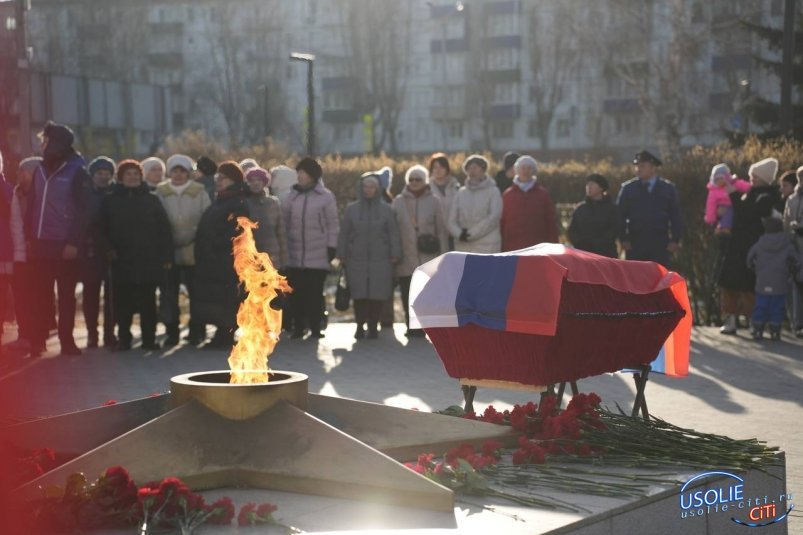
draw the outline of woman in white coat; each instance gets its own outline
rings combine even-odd
[[[466,183],[458,192],[450,208],[448,224],[450,233],[455,240],[455,250],[474,253],[487,254],[501,252],[500,220],[502,212],[502,199],[495,182],[487,173],[489,161],[480,155],[470,155],[464,163],[463,168],[467,175]]]
[[[429,182],[429,174],[427,168],[416,164],[405,173],[405,188],[393,201],[393,206],[400,233],[402,252],[401,260],[395,267],[395,273],[399,283],[407,328],[406,337],[424,337],[423,329],[409,329],[409,293],[412,275],[417,267],[448,251],[447,230],[440,200],[432,192]]]

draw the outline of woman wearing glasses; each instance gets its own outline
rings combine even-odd
[[[405,175],[405,189],[393,200],[393,207],[400,232],[402,251],[402,257],[395,270],[399,282],[407,329],[407,338],[424,336],[423,329],[409,329],[409,293],[412,274],[417,267],[433,259],[440,254],[448,251],[448,232],[440,200],[433,194],[429,184],[429,172],[424,166],[416,165],[409,169]]]

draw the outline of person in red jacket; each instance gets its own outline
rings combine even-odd
[[[501,221],[502,251],[513,251],[546,242],[558,244],[559,238],[555,207],[546,189],[538,183],[535,175],[538,165],[533,157],[525,155],[520,157],[515,164],[516,175],[511,186],[503,193],[503,208]]]

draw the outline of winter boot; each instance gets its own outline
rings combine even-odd
[[[779,341],[781,338],[781,325],[772,323],[769,326],[770,336],[771,340],[775,341]]]
[[[365,330],[362,324],[359,324],[356,329],[355,335],[354,336],[357,340],[366,338],[365,337]]]
[[[737,330],[737,319],[735,315],[730,314],[726,315],[722,326],[720,329],[720,334],[732,335],[736,334]]]
[[[166,327],[166,332],[167,336],[163,343],[162,347],[167,348],[173,347],[179,344],[179,335],[180,329],[178,323],[170,323],[165,325]]]
[[[98,348],[99,340],[97,328],[94,329],[88,329],[87,345],[85,346],[89,349]]]
[[[759,340],[763,339],[764,329],[765,325],[762,323],[753,323],[753,326],[751,335],[754,340]]]

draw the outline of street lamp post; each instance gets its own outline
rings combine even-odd
[[[307,151],[309,156],[314,156],[315,152],[315,124],[314,101],[313,69],[314,67],[315,55],[304,53],[290,53],[290,61],[301,61],[307,63],[307,96],[308,102],[307,111]]]
[[[30,0],[16,0],[14,18],[6,20],[6,26],[9,31],[16,31],[16,52],[17,62],[16,69],[18,80],[19,124],[19,143],[20,151],[23,156],[31,155],[32,150],[30,120],[30,93],[28,72],[30,64],[30,52],[26,42],[25,19],[25,12],[30,9]]]

